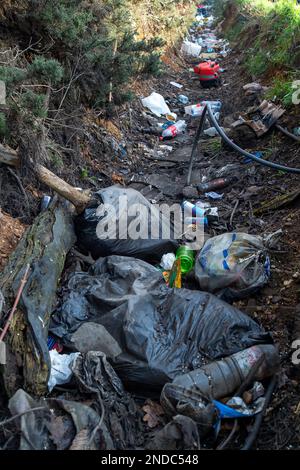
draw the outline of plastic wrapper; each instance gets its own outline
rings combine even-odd
[[[152,113],[159,117],[162,115],[165,115],[170,113],[170,109],[166,103],[164,97],[161,95],[155,92],[152,93],[147,97],[141,100],[144,107],[148,108]]]

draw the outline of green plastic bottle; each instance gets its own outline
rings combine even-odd
[[[176,259],[180,259],[181,261],[181,270],[182,274],[186,274],[192,270],[194,266],[195,260],[195,252],[190,248],[187,246],[183,245],[178,248],[178,249],[176,253]]]

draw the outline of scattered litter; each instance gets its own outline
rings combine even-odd
[[[171,139],[182,133],[186,130],[187,125],[185,121],[183,120],[181,120],[173,124],[165,129],[162,133],[161,140],[164,140]]]
[[[172,112],[169,113],[165,115],[166,119],[172,123],[176,122],[177,118],[177,114]]]
[[[222,189],[236,182],[236,177],[230,177],[219,178],[206,182],[197,185],[197,188],[200,193],[204,193],[212,191],[216,189]]]
[[[201,45],[196,44],[187,40],[185,40],[182,45],[181,50],[182,53],[187,55],[195,57],[199,57],[202,48]]]
[[[207,240],[199,254],[196,261],[195,274],[201,289],[207,291],[216,293],[223,298],[229,300],[236,298],[242,298],[254,293],[268,281],[270,274],[270,261],[267,250],[277,242],[281,233],[276,232],[266,237],[255,236],[244,233],[225,233]]]
[[[89,252],[96,259],[101,256],[106,256],[112,254],[131,256],[155,262],[159,262],[163,254],[176,250],[178,244],[175,239],[172,239],[172,232],[174,237],[174,228],[166,217],[139,192],[131,188],[124,188],[116,186],[112,186],[101,190],[95,194],[95,201],[80,215],[76,218],[75,225],[79,245]],[[130,215],[130,208],[138,210],[140,215],[138,220],[143,227],[140,227],[140,236],[135,239],[128,236],[128,232],[131,222],[137,223],[138,213]],[[151,232],[151,225],[159,229],[159,233],[169,233],[171,228],[170,239],[164,238],[154,238],[150,236]],[[123,220],[125,210],[129,211]],[[117,233],[117,227],[119,227],[119,233]],[[119,223],[122,219],[123,223]],[[141,233],[144,234],[142,238]]]
[[[254,82],[250,83],[249,83],[243,86],[243,90],[244,89],[246,93],[244,94],[249,95],[255,94],[266,91],[269,88],[262,86],[260,83]]]
[[[181,271],[184,275],[188,273],[193,269],[195,262],[195,253],[192,249],[187,246],[183,245],[184,246],[179,247],[176,253],[176,259],[180,259]]]
[[[51,392],[56,385],[65,384],[69,382],[72,376],[72,366],[79,353],[63,354],[59,354],[55,348],[49,352],[50,356],[51,364],[50,375],[48,385],[49,392]]]
[[[173,81],[170,81],[170,84],[175,87],[180,89],[183,88],[183,85]]]
[[[237,352],[255,345],[270,342],[270,337],[257,323],[234,307],[206,292],[184,289],[171,289],[166,285],[160,270],[143,261],[128,257],[111,256],[99,260],[86,272],[72,274],[64,291],[61,307],[52,315],[51,332],[68,345],[68,340],[83,322],[91,321],[102,324],[118,343],[123,352],[110,361],[116,372],[125,383],[144,388],[146,392],[152,389],[160,390],[163,385],[184,372],[202,367],[204,361],[211,361]]]
[[[185,95],[180,94],[179,96],[178,94],[178,101],[183,104],[185,105],[186,104],[189,102],[189,98]]]
[[[204,108],[206,104],[210,104],[212,110],[214,114],[219,113],[220,110],[222,105],[220,101],[201,101],[203,102],[199,103],[185,107],[185,114],[193,116],[201,116],[203,112]]]
[[[155,92],[152,92],[148,97],[144,98],[141,100],[144,107],[148,108],[152,113],[159,117],[163,115],[170,114],[170,110],[163,97],[163,96]]]
[[[207,136],[211,137],[215,137],[219,135],[218,132],[215,127],[211,127],[207,129],[202,132]]]
[[[246,164],[253,163],[253,159],[246,157],[243,159],[243,163]],[[259,158],[263,158],[263,153],[259,151],[255,151],[257,152],[253,152],[253,156],[254,155]]]
[[[163,255],[161,260],[160,265],[164,270],[169,271],[171,270],[176,259],[176,257],[174,253],[168,253]]]
[[[214,400],[214,403],[220,414],[220,419],[230,419],[243,418],[253,416],[261,412],[264,406],[265,402],[264,398],[260,398],[255,402],[250,405],[248,405],[244,402],[242,398],[238,397],[233,397],[225,404]]]
[[[214,86],[219,83],[220,75],[220,65],[213,61],[208,60],[210,61],[200,63],[200,64],[194,67],[194,71],[199,77],[200,82],[203,87],[207,87]]]
[[[280,363],[279,355],[276,347],[271,344],[265,344],[263,345],[257,345],[238,352],[234,354],[213,362],[198,369],[189,372],[185,374],[176,376],[173,381],[173,385],[180,386],[186,390],[194,388],[203,396],[208,398],[215,399],[231,396],[242,384],[249,374],[258,364],[259,366],[254,375],[254,380],[262,380],[275,374],[278,370]]]
[[[47,195],[44,195],[41,200],[40,206],[40,210],[41,212],[47,209],[48,208],[51,201],[51,196]]]
[[[300,127],[297,127],[293,129],[293,134],[296,136],[300,136]]]
[[[218,200],[223,198],[224,194],[222,194],[215,192],[212,191],[205,193],[205,197],[207,197],[214,200]]]

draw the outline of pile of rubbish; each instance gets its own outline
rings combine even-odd
[[[259,323],[232,305],[233,301],[251,296],[268,283],[271,272],[271,251],[279,242],[281,232],[261,236],[234,231],[211,237],[206,230],[218,222],[218,202],[224,196],[217,191],[232,183],[231,168],[198,185],[196,201],[183,200],[179,209],[184,224],[182,230],[157,206],[151,203],[138,191],[118,185],[99,190],[79,215],[67,204],[54,200],[43,210],[22,241],[0,278],[0,358],[4,385],[9,398],[8,407],[12,416],[20,415],[19,449],[199,449],[207,438],[216,447],[223,423],[255,419],[267,409],[280,365],[279,353],[270,333],[262,328]],[[216,60],[229,54],[228,42],[217,38],[211,30],[214,20],[208,5],[199,5],[195,21],[182,47],[182,54],[202,61],[192,69],[204,86],[219,86],[222,72]],[[155,133],[164,141],[186,133],[189,120],[200,117],[208,101],[190,103],[178,82],[170,82],[179,91],[177,103],[185,119],[179,119],[161,94],[155,92],[142,99],[143,108],[155,116],[150,133]],[[23,377],[10,382],[13,353],[17,356],[14,372],[22,365]],[[222,103],[218,100],[208,102],[216,120],[220,118]],[[202,228],[203,243],[196,247],[193,235],[197,227]],[[206,122],[206,136],[214,136],[214,129]],[[161,158],[170,152],[167,145],[161,145]],[[132,209],[138,205],[138,217]]]

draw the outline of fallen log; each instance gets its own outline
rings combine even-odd
[[[1,324],[4,324],[5,316],[10,309],[14,302],[20,281],[28,264],[30,265],[30,273],[25,287],[22,294],[20,303],[11,323],[8,335],[8,352],[13,351],[3,369],[2,375],[6,391],[9,396],[21,385],[37,395],[46,393],[50,367],[50,361],[47,343],[48,331],[50,319],[56,300],[56,292],[64,266],[66,256],[75,241],[75,237],[72,218],[74,210],[70,204],[65,201],[61,202],[55,197],[49,208],[38,216],[33,224],[27,231],[16,248],[4,270],[0,275],[0,287],[5,299],[5,307],[0,315]],[[24,383],[20,384],[15,378],[18,374],[17,364],[23,368]]]
[[[14,167],[19,166],[20,163],[18,155],[16,151],[8,147],[1,144],[0,145],[0,162]]]
[[[260,215],[267,211],[280,209],[291,203],[300,196],[300,189],[298,189],[287,193],[281,194],[273,198],[273,199],[262,202],[261,205],[253,210],[253,214],[256,215]]]
[[[40,182],[46,185],[63,197],[73,203],[77,210],[77,212],[81,212],[86,206],[90,202],[91,196],[89,192],[85,191],[81,191],[73,187],[46,168],[43,165],[37,164],[34,169],[36,175]],[[0,163],[6,164],[10,166],[17,167],[20,165],[20,160],[17,152],[9,147],[4,146],[0,144]]]

